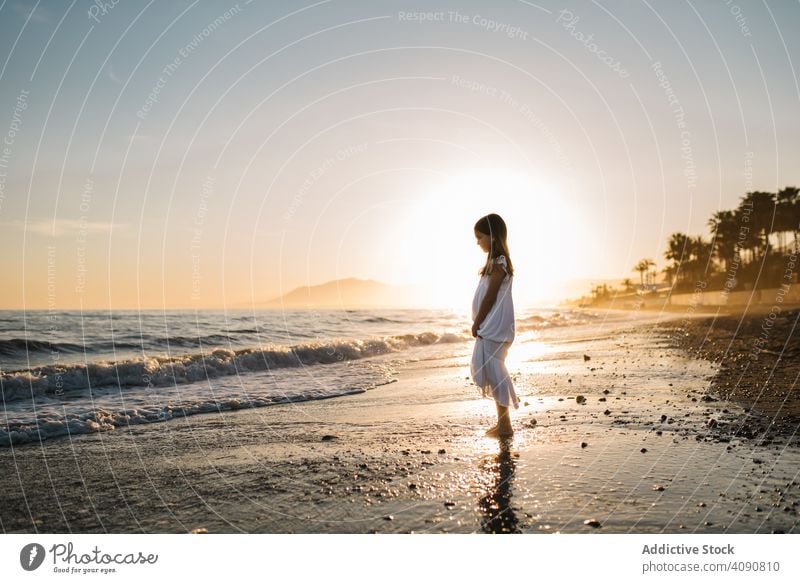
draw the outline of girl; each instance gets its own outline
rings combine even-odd
[[[507,437],[514,434],[509,415],[509,406],[519,409],[519,401],[505,365],[505,358],[515,336],[514,310],[512,296],[513,268],[508,250],[506,224],[498,214],[489,214],[478,220],[474,228],[477,243],[487,255],[486,263],[479,273],[481,277],[474,295],[472,307],[473,326],[472,335],[476,340],[471,365],[472,379],[480,389],[483,397],[494,398],[497,407],[498,423],[485,433],[491,437]]]

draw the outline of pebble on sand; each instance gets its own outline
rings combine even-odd
[[[589,444],[585,442],[581,442],[580,446],[582,447],[580,448],[586,448],[588,445]]]
[[[588,361],[592,358],[588,355],[584,354],[583,356],[584,362]]]
[[[195,528],[190,531],[191,534],[208,534],[208,532],[207,528],[201,527],[197,527],[199,528]]]
[[[583,524],[587,526],[589,526],[593,528],[597,528],[601,527],[601,523],[595,519],[586,519]]]
[[[322,441],[330,441],[338,438],[334,435],[325,435],[323,436],[322,437]]]
[[[645,448],[643,448],[640,450],[642,454],[646,453],[648,450]]]
[[[576,398],[576,403],[580,404],[584,404],[586,403],[586,399],[584,396],[580,395],[579,394]]]

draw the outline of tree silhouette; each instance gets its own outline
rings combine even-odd
[[[713,248],[712,244],[703,240],[702,236],[691,239],[692,266],[692,272],[695,282],[704,279],[714,271],[711,260],[713,255]]]
[[[690,238],[686,235],[677,231],[671,235],[668,241],[667,249],[664,254],[665,258],[672,262],[672,272],[676,280],[675,284],[680,284],[683,278],[685,280],[686,269],[682,270],[681,267],[685,261],[689,261],[691,252]]]
[[[768,251],[769,245],[769,237],[772,233],[774,228],[775,214],[776,206],[774,193],[756,191],[747,193],[742,197],[740,207],[743,212],[746,209],[752,209],[750,217],[751,231],[753,237],[750,242],[754,245],[755,256],[754,260],[761,260]]]
[[[712,250],[714,255],[723,263],[724,267],[723,271],[727,272],[736,254],[736,247],[740,231],[734,211],[728,210],[716,211],[710,220],[709,218],[708,225],[712,234]]]
[[[789,255],[800,251],[800,189],[795,186],[785,186],[776,193],[753,191],[742,195],[736,208],[730,210],[718,209],[707,222],[711,238],[710,242],[703,239],[703,235],[691,236],[677,231],[669,236],[664,256],[669,261],[661,271],[676,290],[701,281],[709,281],[714,289],[735,289],[734,282],[743,281],[746,289],[768,285],[778,286],[786,277]],[[655,283],[655,272],[649,270],[656,264],[650,259],[641,259],[632,269],[640,274],[640,290],[645,288],[645,275]],[[592,294],[598,297],[609,294],[602,286],[593,287]],[[634,289],[634,283],[628,277],[621,282],[627,292]],[[738,270],[733,273],[734,262]]]
[[[638,271],[640,274],[640,282],[641,288],[644,288],[644,274],[649,271],[650,266],[656,266],[652,259],[642,259],[634,266],[633,271]]]
[[[797,231],[798,221],[798,188],[792,186],[779,190],[776,196],[776,211],[775,230],[778,235],[778,247],[781,252],[787,250],[786,237],[786,233],[792,233],[795,244],[797,244],[798,229]]]

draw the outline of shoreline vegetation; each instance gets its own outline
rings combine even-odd
[[[798,282],[797,257],[800,247],[800,189],[794,186],[787,186],[775,193],[758,191],[748,192],[741,197],[739,205],[735,209],[716,211],[708,220],[710,240],[677,232],[670,235],[664,257],[669,263],[659,271],[664,276],[659,283],[655,260],[643,258],[631,270],[639,274],[639,285],[629,278],[622,279],[619,290],[605,283],[591,286],[590,295],[565,303],[585,307],[604,307],[610,302],[667,303],[674,297],[684,295],[715,295],[713,303],[722,306],[728,304],[734,294],[756,296],[760,303],[762,291],[775,289],[776,296],[789,293],[790,287]],[[793,301],[800,303],[800,297],[793,297]]]

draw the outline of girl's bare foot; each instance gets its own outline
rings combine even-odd
[[[498,421],[494,427],[486,431],[485,435],[491,437],[500,437],[500,438],[512,436],[514,432],[510,420],[507,406],[503,406],[495,400],[497,409]]]
[[[496,425],[488,430],[486,431],[485,435],[489,437],[508,437],[512,436],[514,432],[512,428],[501,428]]]

